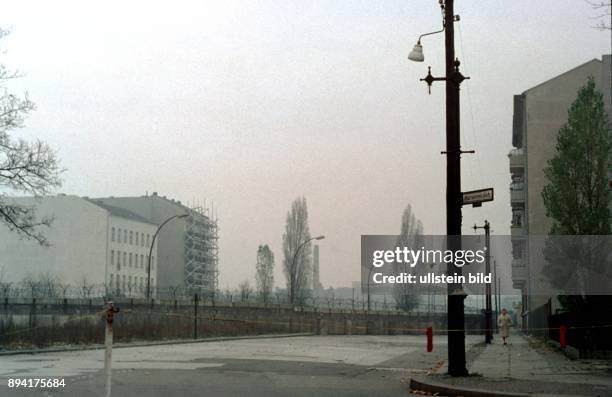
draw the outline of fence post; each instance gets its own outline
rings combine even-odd
[[[36,298],[32,298],[32,301],[30,310],[29,323],[29,327],[34,327],[36,324]]]
[[[199,294],[195,293],[194,298],[194,339],[197,339],[198,337],[198,295]]]
[[[119,309],[114,307],[113,302],[109,301],[107,304],[106,315],[105,340],[105,360],[104,364],[105,378],[105,385],[106,397],[111,397],[111,390],[112,368],[112,359],[113,327],[113,318],[115,313],[119,312]]]

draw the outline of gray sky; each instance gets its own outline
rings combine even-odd
[[[347,1],[97,2],[4,1],[0,25],[13,31],[3,44],[2,62],[25,73],[25,77],[10,84],[13,91],[27,90],[38,107],[19,134],[44,139],[57,149],[66,172],[62,192],[86,196],[139,195],[153,191],[188,202],[214,201],[220,220],[220,287],[235,286],[246,277],[253,280],[256,249],[261,242],[270,244],[277,258],[276,282],[283,287],[281,242],[286,214],[294,197],[305,195],[308,201],[311,233],[328,236],[321,244],[321,277],[324,285],[347,286],[359,277],[360,234],[397,234],[403,208],[410,202],[428,234],[445,233],[444,199],[445,163],[440,153],[444,146],[444,85],[437,84],[428,96],[425,84],[419,81],[431,64],[434,75],[443,75],[443,35],[424,38],[425,64],[412,63],[406,59],[419,34],[440,29],[441,19],[437,1]],[[459,0],[455,6],[461,17],[455,42],[463,73],[471,78],[462,89],[462,147],[478,152],[463,159],[463,190],[494,186],[497,200],[478,209],[464,209],[464,233],[472,233],[471,226],[488,218],[496,234],[508,234],[510,222],[508,152],[511,148],[512,96],[610,50],[610,33],[593,30],[595,12],[582,0],[490,0],[486,2]]]

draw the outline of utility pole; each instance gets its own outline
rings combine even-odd
[[[485,321],[486,325],[485,334],[485,343],[490,344],[492,340],[492,308],[491,285],[490,283],[485,283]],[[481,229],[481,228],[485,230],[485,245],[486,249],[485,262],[485,275],[489,275],[491,273],[490,258],[491,254],[490,239],[490,224],[486,219],[483,226],[478,226],[474,225],[474,230]]]
[[[447,249],[454,251],[461,251],[462,215],[462,209],[461,174],[460,161],[462,153],[474,153],[474,151],[462,151],[460,144],[460,85],[467,78],[460,73],[459,69],[460,61],[455,58],[454,39],[454,23],[460,19],[454,13],[454,0],[439,0],[443,13],[443,26],[442,30],[421,35],[417,43],[408,58],[416,62],[424,62],[424,57],[421,44],[421,38],[428,35],[445,32],[445,53],[446,77],[432,77],[430,68],[426,77],[421,80],[426,82],[430,91],[433,81],[446,81],[446,151],[442,152],[447,158],[446,223],[448,244]],[[466,295],[461,284],[448,284],[447,289],[448,373],[452,376],[468,376],[465,359],[465,319],[464,308]],[[447,269],[448,276],[462,276],[462,271],[461,267],[450,265]]]
[[[459,71],[459,61],[455,58],[454,39],[454,0],[445,0],[444,7],[445,48],[446,76],[446,142],[447,174],[446,210],[447,216],[447,235],[449,239],[449,248],[452,252],[461,250],[462,216],[461,174],[460,117],[460,85],[464,78]],[[465,353],[465,330],[464,301],[466,296],[461,284],[448,284],[448,310],[447,317],[448,339],[448,371],[451,376],[467,376]],[[447,272],[450,275],[456,274],[461,276],[461,267],[449,266]]]

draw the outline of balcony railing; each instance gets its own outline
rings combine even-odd
[[[524,152],[522,148],[518,149],[512,149],[508,155],[510,163],[510,168],[521,168],[525,166],[525,159]]]
[[[511,202],[524,202],[525,200],[525,194],[524,183],[522,182],[515,182],[510,185],[510,190]]]

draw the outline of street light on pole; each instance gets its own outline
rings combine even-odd
[[[296,279],[296,260],[301,248],[307,244],[311,241],[316,240],[321,240],[325,238],[324,234],[319,236],[310,238],[299,245],[293,257],[291,265],[290,280],[290,303],[294,305],[295,297],[295,289],[297,280]]]
[[[443,15],[443,30],[445,34],[445,49],[446,77],[432,77],[430,68],[426,77],[421,80],[426,82],[430,91],[433,81],[446,81],[446,149],[443,153],[447,159],[447,180],[446,203],[448,250],[457,251],[461,249],[462,202],[460,160],[462,153],[460,143],[460,100],[459,93],[460,85],[466,78],[459,71],[459,61],[455,58],[454,41],[454,22],[460,19],[454,13],[454,0],[441,0],[440,4]],[[466,296],[461,284],[448,284],[448,304],[447,317],[448,339],[448,373],[452,376],[464,376],[468,374],[465,361],[465,329],[464,300]],[[420,39],[409,56],[410,60],[421,62],[425,59]],[[449,266],[447,271],[449,275],[461,275],[461,268],[456,266]]]
[[[189,214],[183,214],[179,215],[175,215],[170,217],[163,222],[157,229],[153,236],[148,257],[147,274],[146,298],[148,301],[150,298],[150,291],[151,269],[151,258],[154,245],[157,237],[162,228],[169,222],[174,219],[183,218],[187,217]]]

